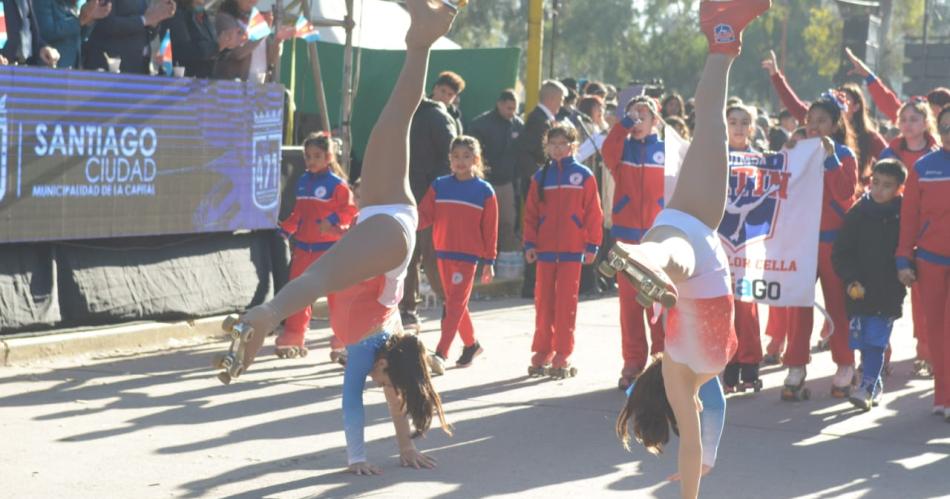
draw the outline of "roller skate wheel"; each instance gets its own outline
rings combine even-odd
[[[222,322],[221,329],[227,332],[231,332],[237,324],[239,320],[237,315],[228,315]]]
[[[217,376],[220,381],[225,385],[229,385],[231,382],[231,376],[228,372],[224,371],[226,372],[220,372]]]
[[[299,350],[299,356],[302,358],[307,356],[309,352],[307,348],[303,347],[302,346]]]
[[[763,387],[763,382],[760,380],[756,380],[753,385],[753,391],[757,393],[761,391]]]
[[[810,389],[806,388],[802,388],[804,389],[801,389],[801,399],[804,400],[809,400],[811,395]]]
[[[226,367],[224,364],[227,355],[223,354],[215,354],[212,358],[211,364],[213,368],[218,369],[225,369]]]
[[[672,293],[667,291],[663,293],[660,297],[659,301],[664,308],[670,308],[674,307],[677,301],[677,296]]]
[[[577,369],[574,367],[572,367],[568,370],[570,378],[571,377],[575,377],[577,373]]]

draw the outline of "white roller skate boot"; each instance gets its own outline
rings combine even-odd
[[[804,387],[807,372],[805,366],[789,366],[787,376],[785,380],[781,395],[782,400],[789,401],[795,401],[808,400],[810,397],[810,390]]]
[[[850,394],[855,378],[855,373],[853,365],[838,365],[837,371],[832,380],[831,395],[835,398],[847,398]]]

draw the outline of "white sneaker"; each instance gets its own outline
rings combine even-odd
[[[431,372],[435,375],[443,375],[445,371],[445,366],[446,360],[436,353],[435,353],[428,356],[428,361]]]
[[[854,369],[853,365],[838,365],[837,371],[833,378],[833,386],[842,388],[851,386],[853,384],[854,376]]]
[[[946,415],[946,410],[943,406],[937,405],[932,407],[932,413],[933,415],[944,416]]]

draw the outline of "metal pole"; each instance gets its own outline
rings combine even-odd
[[[344,64],[343,69],[344,75],[342,93],[341,127],[342,149],[340,160],[343,169],[349,176],[351,159],[350,155],[352,146],[351,135],[351,122],[353,91],[353,30],[355,25],[354,18],[354,0],[346,0],[347,15],[344,21],[346,34],[343,60]]]
[[[924,7],[923,30],[923,64],[926,69],[927,66],[927,62],[929,61],[928,54],[929,30],[930,0],[925,0]],[[926,79],[927,74],[926,70],[924,74]]]
[[[553,0],[552,9],[552,32],[550,53],[549,72],[549,78],[554,79],[555,77],[555,65],[556,43],[558,35],[559,2],[559,0]]]
[[[326,96],[322,80],[322,75],[317,51],[315,43],[307,43],[309,56],[316,93],[315,97],[321,117],[321,125],[324,131],[328,132],[331,131],[327,109]],[[303,0],[301,3],[304,15],[307,19],[311,19],[310,0]]]
[[[276,0],[272,10],[274,22],[275,32],[283,25],[284,17],[284,9],[282,0]],[[274,69],[270,77],[271,82],[281,82],[281,57],[277,56]]]
[[[529,0],[528,7],[528,38],[526,72],[526,81],[525,116],[538,104],[541,81],[542,66],[543,14],[543,0]]]

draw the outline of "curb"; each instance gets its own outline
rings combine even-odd
[[[178,322],[146,322],[90,327],[78,330],[54,330],[46,333],[24,336],[0,337],[0,367],[19,365],[72,357],[105,357],[123,354],[161,350],[179,347],[183,342],[195,342],[226,336],[219,326],[225,315]],[[514,295],[520,292],[521,279],[497,279],[488,284],[476,284],[473,289],[473,299],[488,299]],[[314,317],[328,317],[327,300],[321,299],[313,305]]]

